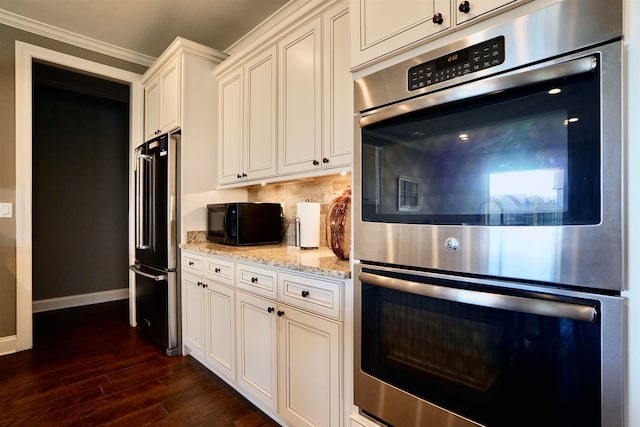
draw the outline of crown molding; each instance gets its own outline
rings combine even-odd
[[[69,31],[4,10],[0,8],[0,23],[12,27],[59,41],[75,46],[148,67],[154,62],[156,58],[126,49]]]

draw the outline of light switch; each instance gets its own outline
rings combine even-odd
[[[12,218],[12,213],[13,215],[12,208],[12,203],[0,203],[0,218]]]

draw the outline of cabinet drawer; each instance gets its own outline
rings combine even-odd
[[[204,257],[204,274],[206,278],[210,279],[222,284],[229,286],[233,286],[233,280],[234,266],[232,261],[211,257]]]
[[[340,319],[342,314],[341,304],[343,286],[338,282],[327,281],[294,274],[280,272],[279,277],[279,300],[285,303],[319,314],[338,319]]]
[[[197,274],[202,274],[203,270],[203,258],[202,256],[189,253],[182,253],[182,265],[183,271],[185,271]]]
[[[275,299],[277,298],[277,273],[276,271],[252,265],[241,264],[237,264],[237,279],[236,286],[241,289],[270,298]]]

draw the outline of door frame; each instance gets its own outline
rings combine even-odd
[[[15,130],[16,134],[15,149],[16,189],[15,211],[16,233],[16,351],[28,350],[33,346],[32,303],[32,63],[34,59],[43,61],[82,73],[87,73],[110,80],[121,82],[130,86],[129,172],[131,177],[133,169],[132,153],[137,141],[143,141],[142,120],[143,114],[142,87],[142,75],[23,42],[15,41]],[[129,178],[129,248],[133,248],[133,183]],[[135,326],[135,288],[133,274],[129,273],[130,323]],[[134,252],[129,249],[129,261],[133,264]]]

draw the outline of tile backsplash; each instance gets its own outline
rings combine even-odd
[[[351,185],[351,174],[344,175],[332,175],[288,182],[268,184],[264,186],[253,186],[248,188],[248,200],[252,202],[271,202],[284,203],[284,210],[288,225],[283,242],[291,245],[295,244],[295,229],[296,207],[298,202],[311,202],[320,203],[320,246],[326,246],[326,237],[325,230],[328,207],[332,200],[343,193],[347,186]]]

